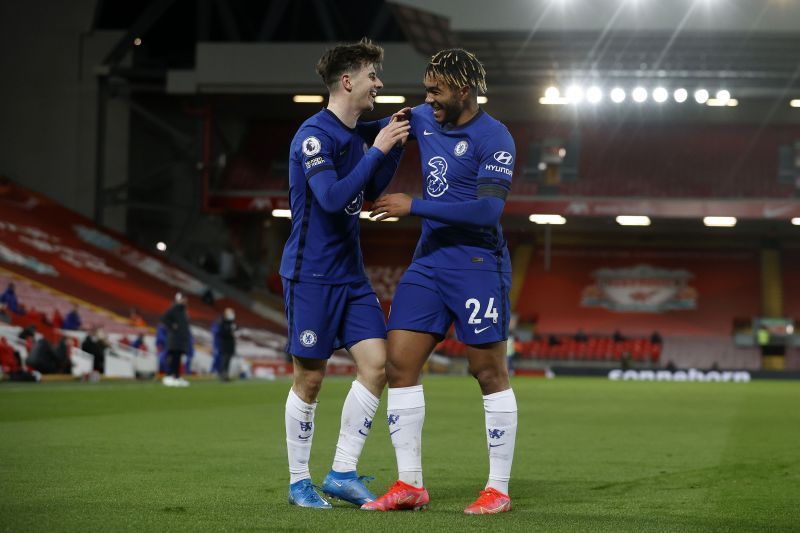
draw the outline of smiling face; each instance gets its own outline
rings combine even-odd
[[[374,108],[375,98],[379,90],[384,86],[377,75],[377,67],[373,64],[365,64],[357,71],[346,74],[348,79],[344,82],[347,89],[349,83],[350,96],[355,106],[363,111],[370,111]]]
[[[444,124],[448,123],[457,124],[459,119],[465,108],[465,103],[460,91],[451,87],[440,79],[431,75],[427,75],[424,80],[424,84],[426,92],[426,97],[425,102],[433,108],[435,121],[440,124]]]

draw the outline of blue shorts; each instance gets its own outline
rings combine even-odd
[[[386,338],[386,329],[383,312],[378,299],[367,280],[345,284],[322,284],[293,281],[282,277],[288,330],[286,352],[297,357],[321,359],[328,359],[336,349],[344,347],[348,349],[359,341],[372,338]]]
[[[400,280],[393,300],[388,323],[388,330],[399,329],[426,332],[441,336],[445,335],[454,321],[458,338],[467,345],[477,345],[507,340],[510,310],[509,292],[511,284],[511,274],[494,271],[472,270],[443,270],[412,264]]]

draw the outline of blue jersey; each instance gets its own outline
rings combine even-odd
[[[467,123],[460,126],[440,125],[434,118],[431,106],[425,104],[413,108],[411,115],[411,133],[418,142],[422,166],[423,200],[453,204],[452,209],[458,209],[458,203],[479,199],[478,187],[501,190],[503,200],[511,185],[515,150],[513,139],[505,126],[481,110]],[[472,227],[448,224],[423,217],[421,236],[414,255],[413,263],[435,268],[489,270],[510,273],[511,265],[508,250],[499,221],[492,227]]]
[[[289,192],[292,222],[291,232],[284,248],[279,275],[290,280],[329,284],[343,284],[366,279],[359,241],[359,217],[365,195],[369,198],[377,196],[376,181],[380,190],[394,174],[401,153],[392,151],[392,157],[387,157],[377,148],[370,148],[356,129],[347,127],[329,109],[324,109],[303,123],[293,138],[290,149],[289,174]]]

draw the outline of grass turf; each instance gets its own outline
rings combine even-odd
[[[289,382],[196,383],[188,389],[165,388],[156,383],[0,384],[0,530],[13,531],[279,531],[391,531],[448,530],[633,531],[787,531],[800,529],[800,382],[706,383],[613,382],[593,378],[515,379],[520,420],[511,488],[513,512],[489,517],[467,517],[461,513],[483,487],[488,471],[482,405],[478,388],[471,378],[426,378],[426,417],[423,464],[432,507],[425,513],[365,513],[338,501],[332,511],[298,509],[286,503],[287,475],[283,413]],[[340,407],[351,381],[331,378],[325,382],[317,412],[311,468],[315,481],[320,484],[331,463],[338,431]],[[370,487],[379,494],[396,478],[395,459],[385,425],[385,395],[360,464],[360,473],[376,476]]]

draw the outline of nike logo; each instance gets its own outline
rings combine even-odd
[[[395,430],[390,432],[390,436],[398,432],[401,428]]]
[[[498,447],[503,445],[506,443],[501,443],[503,444],[495,444],[497,445],[489,444],[490,449],[491,448]]]
[[[368,434],[363,432],[360,428],[358,431],[358,433],[366,437],[367,435],[368,437]]]
[[[298,435],[298,438],[302,440],[306,440],[312,437],[311,436],[311,435],[304,437],[300,435]]]
[[[475,334],[479,334],[486,330],[490,328],[492,326],[488,326],[480,329],[476,328],[475,327],[474,332]]]
[[[435,132],[430,132],[426,130],[424,130],[423,133],[424,137],[425,136],[433,135],[434,133]]]
[[[338,487],[342,487],[343,485],[342,483],[334,480],[331,480],[331,483]]]

